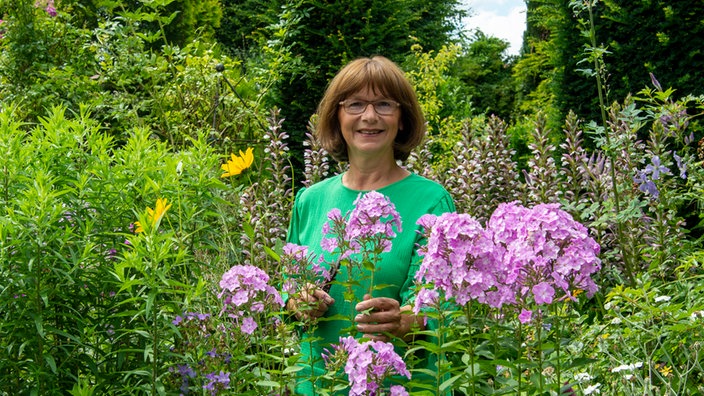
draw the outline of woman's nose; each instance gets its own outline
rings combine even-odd
[[[362,117],[366,119],[367,118],[377,118],[378,115],[375,108],[373,103],[367,103],[362,113]]]

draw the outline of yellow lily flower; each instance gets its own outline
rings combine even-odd
[[[249,168],[252,164],[254,159],[253,154],[253,148],[249,147],[244,154],[241,150],[239,151],[240,155],[231,154],[231,160],[228,160],[226,164],[222,164],[221,167],[224,172],[220,177],[223,178],[241,174],[245,169]]]
[[[167,204],[167,199],[163,198],[157,199],[155,210],[147,206],[147,217],[152,227],[156,227],[157,223],[161,220],[165,213],[173,204]],[[144,228],[139,221],[137,221],[134,223],[136,227],[135,232],[138,233],[144,232]]]

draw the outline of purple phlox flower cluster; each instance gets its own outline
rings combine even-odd
[[[225,313],[239,323],[241,331],[246,334],[251,334],[258,326],[251,314],[263,313],[268,304],[280,308],[284,306],[283,299],[277,290],[268,284],[269,276],[260,268],[250,265],[235,265],[222,276],[220,283],[222,290],[218,296],[223,299],[223,307],[221,313]]]
[[[500,204],[488,222],[488,230],[493,233],[494,243],[505,249],[501,261],[510,263],[511,272],[516,275],[516,288],[517,296],[522,302],[532,295],[535,302],[539,305],[552,303],[558,291],[565,296],[571,296],[570,289],[583,289],[589,298],[599,289],[590,276],[602,268],[599,257],[600,247],[589,235],[587,228],[574,220],[570,214],[560,209],[558,204],[540,204],[528,209],[513,202]],[[507,224],[506,219],[512,220]]]
[[[560,209],[558,204],[540,204],[528,209],[515,202],[500,204],[492,214],[485,228],[467,214],[447,213],[440,216],[428,215],[422,217],[418,222],[425,230],[427,244],[418,251],[424,258],[416,277],[416,282],[429,284],[434,287],[421,289],[417,296],[414,310],[417,314],[422,307],[436,302],[439,297],[439,291],[462,306],[472,299],[498,309],[504,305],[523,304],[532,300],[537,305],[551,304],[558,297],[574,298],[569,290],[584,290],[590,298],[598,289],[591,276],[601,268],[601,262],[598,256],[600,247],[589,235],[587,228],[574,220],[570,214]],[[524,309],[519,316],[520,321],[530,320],[532,312]]]
[[[302,283],[306,284],[311,283],[320,286],[329,281],[331,276],[330,271],[325,267],[321,265],[323,257],[321,256],[316,260],[309,254],[307,246],[303,246],[291,243],[287,243],[283,248],[283,253],[281,257],[281,270],[286,276],[282,288],[284,293],[292,294],[298,291]]]
[[[210,391],[210,395],[216,395],[219,390],[225,389],[229,389],[230,379],[230,373],[221,371],[218,375],[215,372],[209,373],[205,376],[208,381],[203,387],[206,390]]]
[[[376,191],[372,191],[365,193],[361,193],[354,202],[355,207],[349,214],[346,223],[339,209],[333,209],[328,214],[328,218],[333,224],[326,223],[323,229],[323,234],[328,235],[332,234],[336,236],[323,238],[321,246],[325,251],[332,252],[338,248],[349,248],[347,254],[369,251],[380,253],[390,251],[392,246],[392,239],[396,236],[396,232],[401,232],[401,218],[389,198]]]
[[[472,299],[493,305],[503,299],[496,292],[507,286],[504,280],[496,276],[500,274],[495,269],[494,246],[489,236],[478,221],[468,214],[446,213],[439,216],[425,215],[417,222],[424,228],[428,243],[419,249],[419,254],[424,258],[414,279],[419,283],[433,283],[434,289],[422,289],[416,298],[414,310],[417,315],[421,307],[435,303],[439,295],[437,290],[442,290],[446,299],[452,299],[462,306]]]
[[[343,236],[345,235],[346,222],[340,210],[336,208],[334,208],[328,212],[327,217],[329,221],[324,224],[322,231],[323,237],[321,241],[321,248],[325,251],[332,253],[342,244],[344,244]]]
[[[57,9],[55,8],[55,4],[54,0],[50,0],[46,1],[46,5],[41,4],[44,2],[38,0],[34,3],[34,7],[38,8],[44,6],[44,10],[52,17],[56,17],[57,15]]]
[[[401,375],[410,379],[411,375],[402,359],[394,350],[393,344],[379,341],[366,341],[361,343],[353,337],[340,337],[340,344],[333,346],[335,352],[333,356],[322,355],[329,362],[336,361],[341,356],[346,359],[344,370],[348,377],[350,385],[349,396],[363,395],[372,396],[381,394],[381,385],[386,378],[393,375]],[[391,386],[390,395],[407,395],[406,390],[401,386]]]

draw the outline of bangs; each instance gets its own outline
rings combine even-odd
[[[341,99],[343,99],[357,92],[368,89],[374,94],[379,94],[388,98],[401,99],[399,89],[398,76],[389,71],[388,67],[384,67],[383,63],[377,60],[371,60],[364,63],[358,64],[355,70],[349,70],[344,80],[340,82],[343,89],[339,90]]]

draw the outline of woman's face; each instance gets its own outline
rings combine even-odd
[[[354,103],[356,107],[365,106],[363,111],[359,114],[350,114],[343,105],[339,105],[338,114],[342,135],[348,145],[348,155],[350,159],[356,158],[387,156],[393,159],[393,144],[399,130],[402,126],[401,117],[401,110],[396,101],[372,90],[368,87],[355,93],[344,99],[346,104]],[[389,115],[380,115],[372,104],[366,102],[376,102],[376,106],[383,112],[382,107],[392,107]]]

